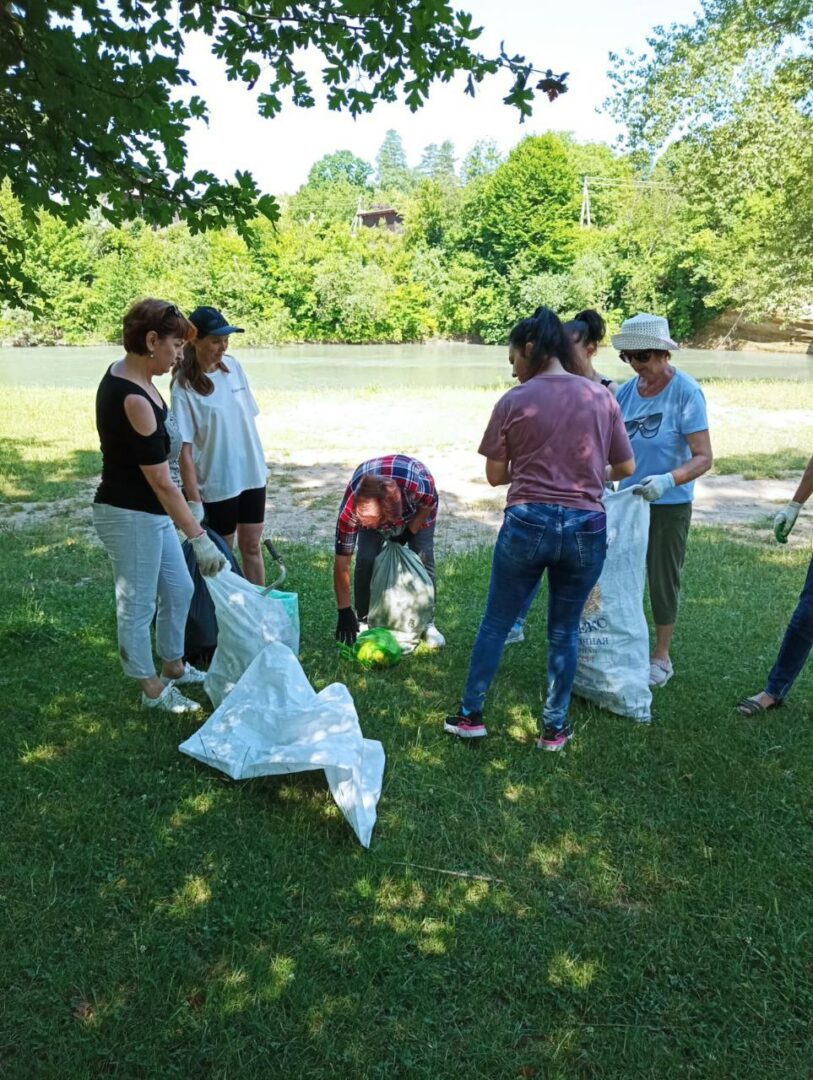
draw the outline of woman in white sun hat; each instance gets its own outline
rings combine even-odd
[[[667,319],[649,314],[639,314],[625,321],[611,340],[621,359],[630,365],[635,375],[621,386],[616,396],[635,455],[636,468],[632,477],[621,482],[621,488],[629,487],[652,504],[647,559],[648,584],[656,637],[650,663],[650,686],[661,687],[673,676],[670,648],[679,607],[681,571],[684,563],[692,511],[694,480],[708,471],[713,461],[704,394],[696,381],[671,365],[671,352],[680,348],[671,337]]]

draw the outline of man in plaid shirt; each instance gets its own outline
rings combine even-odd
[[[433,543],[438,504],[438,495],[432,475],[422,462],[405,455],[393,454],[367,460],[358,466],[346,488],[337,519],[333,579],[338,611],[336,639],[352,645],[359,631],[359,621],[366,621],[370,602],[370,588],[374,561],[381,550],[385,536],[408,545],[420,558],[434,582],[435,578],[434,548]],[[425,632],[426,644],[436,648],[446,644],[443,635],[431,624]],[[354,577],[355,611],[350,601],[350,566],[357,539],[358,547]]]

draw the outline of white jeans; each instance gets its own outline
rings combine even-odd
[[[150,636],[150,625],[156,615],[156,650],[163,660],[177,660],[183,656],[185,628],[194,588],[174,525],[169,517],[102,504],[92,504],[95,528],[112,564],[115,586],[119,653],[125,674],[138,679],[152,678],[156,675]]]

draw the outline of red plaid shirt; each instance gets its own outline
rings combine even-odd
[[[394,454],[371,459],[358,466],[346,488],[340,508],[336,527],[335,554],[351,555],[355,549],[356,535],[360,527],[355,514],[354,496],[363,476],[370,474],[393,479],[399,487],[402,498],[402,517],[388,526],[395,532],[404,527],[412,520],[420,507],[429,505],[433,509],[422,528],[427,528],[435,523],[437,515],[438,497],[434,480],[428,469],[419,461],[405,455]]]

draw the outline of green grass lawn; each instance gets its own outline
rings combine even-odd
[[[260,429],[268,460],[284,464],[303,452],[354,464],[368,453],[393,450],[393,432],[399,433],[397,450],[434,456],[468,447],[475,453],[492,408],[502,389],[422,389],[407,386],[395,391],[372,387],[362,391],[259,392],[261,410]],[[97,476],[101,464],[93,416],[94,389],[0,388],[0,503],[46,502],[77,493]],[[813,413],[806,384],[771,381],[726,381],[703,383],[709,406],[716,473],[743,473],[752,479],[803,469],[813,449]]]
[[[301,594],[304,668],[317,688],[337,679],[351,687],[366,736],[382,740],[388,759],[371,850],[360,848],[316,773],[236,783],[179,755],[176,746],[198,726],[190,718],[161,719],[138,708],[136,688],[119,673],[109,566],[99,550],[55,527],[36,533],[4,533],[0,563],[0,634],[4,752],[0,758],[0,896],[3,990],[0,1006],[0,1076],[84,1077],[541,1078],[806,1078],[811,1076],[811,942],[813,759],[809,672],[802,676],[787,707],[767,724],[738,718],[732,707],[739,695],[760,688],[803,580],[807,552],[740,545],[716,530],[693,529],[675,654],[676,678],[655,697],[655,724],[643,727],[578,703],[572,713],[578,736],[561,755],[534,750],[545,651],[543,603],[532,610],[526,644],[508,649],[486,708],[490,737],[476,750],[441,733],[442,716],[457,701],[486,588],[489,551],[448,558],[440,564],[438,623],[450,641],[445,651],[415,655],[386,673],[364,674],[335,655],[329,553],[305,547],[286,550],[291,586]]]

